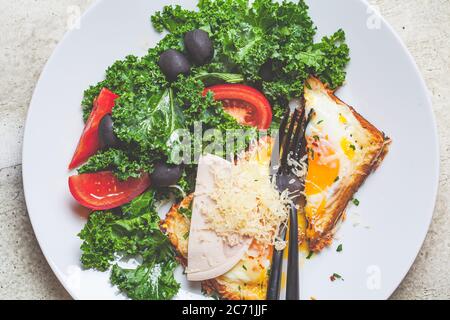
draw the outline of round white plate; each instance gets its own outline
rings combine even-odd
[[[338,91],[338,96],[353,106],[372,123],[392,137],[393,143],[389,153],[379,170],[370,176],[357,195],[361,205],[351,207],[332,247],[315,257],[302,263],[301,278],[301,299],[386,299],[392,294],[411,266],[422,244],[432,217],[438,185],[438,146],[435,122],[427,89],[412,58],[398,37],[382,18],[361,0],[310,0],[310,14],[318,27],[318,36],[332,33],[341,27],[346,31],[351,57],[346,85]],[[67,183],[70,172],[66,169],[83,128],[80,104],[84,89],[102,79],[106,68],[116,60],[131,54],[142,55],[162,37],[153,30],[149,23],[150,14],[170,3],[177,3],[193,9],[197,1],[104,0],[96,2],[81,19],[80,28],[70,31],[57,48],[46,66],[37,85],[29,110],[25,133],[23,155],[23,180],[28,211],[38,240],[43,252],[56,275],[72,296],[77,299],[114,299],[123,298],[109,283],[107,274],[81,270],[78,233],[84,225],[87,212],[79,207],[71,197]],[[180,271],[178,275],[183,284],[178,298],[201,298],[197,286],[188,287]],[[334,272],[343,276],[344,280],[331,282],[329,278]],[[343,243],[343,251],[337,254],[336,246]]]

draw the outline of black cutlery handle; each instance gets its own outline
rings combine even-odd
[[[289,235],[288,260],[287,273],[286,296],[286,300],[299,300],[299,260],[298,237],[298,218],[296,206],[292,206],[290,214]]]
[[[270,275],[268,285],[267,297],[266,295],[267,300],[279,300],[280,298],[281,279],[282,271],[282,266],[284,250],[279,250],[273,249],[272,264],[270,271]],[[286,237],[286,229],[284,229],[280,235],[284,240]]]

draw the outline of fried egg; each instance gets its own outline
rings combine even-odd
[[[308,171],[305,186],[305,193],[307,197],[307,215],[311,216],[311,211],[315,210],[317,215],[326,205],[328,200],[340,183],[340,178],[345,177],[357,167],[360,158],[366,141],[359,130],[358,122],[355,125],[355,118],[347,108],[337,106],[335,102],[330,100],[327,95],[319,93],[315,91],[306,91],[305,97],[306,101],[306,110],[308,114],[312,110],[313,114],[310,122],[306,130],[307,147],[308,155]]]
[[[306,113],[312,112],[312,116],[305,133],[307,142],[308,160],[308,170],[305,185],[306,206],[305,213],[310,226],[307,232],[308,237],[313,240],[312,249],[321,249],[323,244],[317,247],[315,245],[319,237],[324,237],[326,243],[330,238],[332,229],[356,190],[372,169],[366,166],[375,162],[385,145],[384,135],[359,115],[350,107],[335,97],[318,79],[310,78],[304,93]],[[335,205],[337,200],[340,205]]]

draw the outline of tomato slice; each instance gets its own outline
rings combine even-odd
[[[256,127],[261,130],[265,130],[269,128],[272,121],[272,109],[268,100],[261,92],[249,86],[238,84],[225,84],[221,85],[217,85],[206,88],[203,94],[206,95],[209,91],[213,92],[215,100],[222,101],[224,110],[236,119],[240,124],[252,126]]]
[[[95,210],[106,210],[115,208],[128,203],[148,189],[150,185],[150,179],[148,174],[144,174],[139,178],[131,178],[125,181],[120,181],[111,171],[105,171],[101,172],[77,175],[69,177],[69,189],[75,199],[83,206]]]
[[[77,167],[86,161],[99,150],[100,146],[98,131],[99,124],[102,118],[107,114],[111,113],[115,103],[115,101],[119,96],[104,87],[94,102],[93,109],[87,121],[76,150],[69,167],[71,170]]]

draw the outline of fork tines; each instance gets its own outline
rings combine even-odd
[[[291,116],[290,108],[288,107],[282,120],[280,127],[279,140],[280,162],[280,166],[279,171],[286,171],[288,168],[287,162],[289,155],[294,158],[300,160],[306,153],[306,142],[305,131],[307,125],[311,119],[313,113],[312,109],[306,118],[306,111],[303,97],[302,96],[300,106],[294,110],[293,114]]]

